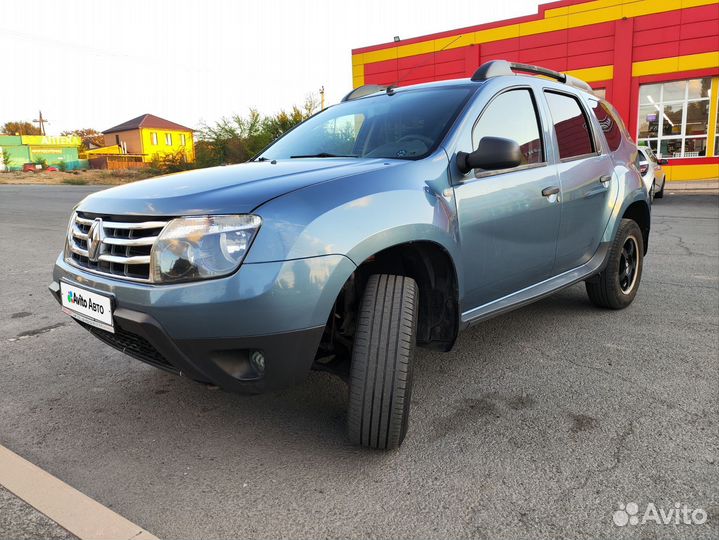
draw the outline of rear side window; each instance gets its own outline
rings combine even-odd
[[[550,92],[545,92],[557,137],[560,159],[566,159],[593,153],[594,149],[589,124],[577,100],[572,96]]]
[[[518,89],[505,92],[495,97],[483,112],[473,130],[472,137],[474,150],[478,147],[482,138],[487,136],[507,138],[516,141],[519,145],[523,157],[522,164],[535,164],[544,162],[542,141],[534,101],[529,89]]]
[[[612,112],[602,103],[590,99],[591,109],[597,120],[612,152],[617,150],[621,143],[622,135],[620,125]]]

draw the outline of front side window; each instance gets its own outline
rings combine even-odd
[[[659,157],[679,158],[694,157],[702,157],[706,154],[710,100],[711,78],[689,80],[645,85],[640,86],[637,140],[641,143],[651,147]]]
[[[577,99],[571,96],[547,91],[545,94],[552,118],[559,148],[560,159],[568,159],[586,155],[594,152],[593,142],[588,120],[585,116]]]
[[[165,136],[165,142],[167,146],[171,146],[172,144],[172,134],[170,133],[166,133]]]
[[[183,134],[180,134],[181,144],[183,146],[187,145],[186,144],[186,136],[183,132]]]
[[[326,109],[307,120],[279,139],[261,154],[260,158],[271,159],[295,159],[317,157],[337,157],[419,159],[428,155],[438,146],[475,88],[471,87],[442,87],[429,89],[397,90],[393,93],[383,93],[342,103]]]
[[[156,132],[152,132],[151,135],[151,139],[152,145],[158,146],[158,137]]]
[[[519,144],[523,159],[521,165],[540,163],[544,162],[543,148],[538,119],[533,98],[529,89],[518,89],[505,92],[494,98],[482,113],[472,132],[473,149],[477,149],[481,142],[482,138],[487,136],[498,137],[514,140]]]

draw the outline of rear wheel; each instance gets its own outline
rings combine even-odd
[[[393,449],[399,447],[407,433],[412,383],[412,364],[416,338],[418,289],[414,280],[408,277],[382,274],[370,276],[363,295],[354,340],[350,373],[350,391],[347,422],[349,439],[355,444],[378,449]]]
[[[662,180],[661,187],[658,192],[657,190],[654,195],[654,198],[663,198],[665,185],[666,180],[664,177]]]
[[[631,304],[637,292],[641,278],[644,248],[641,231],[635,220],[623,219],[611,248],[607,265],[601,273],[585,283],[587,292],[590,299],[596,306],[613,309],[622,309]]]

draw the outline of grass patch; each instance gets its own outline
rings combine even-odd
[[[62,180],[63,185],[64,184],[75,185],[86,185],[88,184],[88,180],[81,178],[67,178]]]

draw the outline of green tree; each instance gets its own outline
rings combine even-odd
[[[12,159],[9,151],[5,150],[3,150],[1,154],[2,156],[2,162],[4,166],[4,171],[9,172]]]
[[[4,133],[10,135],[42,135],[41,130],[30,122],[24,121],[9,121],[0,127],[0,133]]]
[[[244,162],[255,156],[273,141],[313,114],[318,109],[319,103],[315,95],[308,95],[301,107],[293,106],[289,111],[281,110],[273,115],[263,116],[255,108],[250,108],[246,116],[237,114],[221,119],[213,125],[202,125],[196,147],[197,166],[201,167]]]
[[[81,138],[82,142],[80,149],[80,151],[85,151],[89,149],[91,144],[99,147],[104,146],[104,137],[102,133],[92,128],[84,128],[70,131],[64,131],[60,134],[63,136],[76,136]]]

